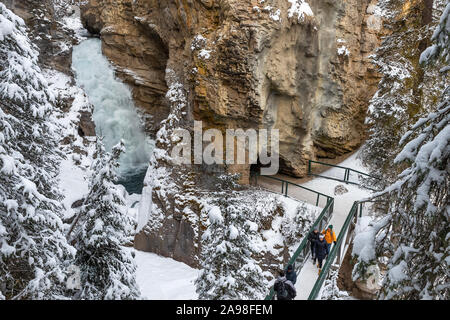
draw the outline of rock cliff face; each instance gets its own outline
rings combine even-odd
[[[135,247],[167,256],[197,267],[201,250],[201,235],[204,229],[201,202],[193,201],[213,192],[214,175],[225,170],[220,167],[193,165],[175,168],[165,157],[172,143],[169,132],[177,127],[186,127],[192,131],[194,120],[202,120],[204,129],[215,128],[223,132],[227,129],[278,129],[280,134],[280,171],[298,176],[306,175],[307,160],[322,157],[332,157],[354,150],[364,139],[364,117],[369,100],[376,90],[378,78],[368,58],[378,44],[381,21],[371,0],[323,0],[311,1],[310,6],[303,0],[101,0],[89,0],[81,9],[83,23],[88,30],[102,36],[104,53],[116,66],[117,74],[131,86],[136,103],[147,116],[147,130],[153,134],[159,130],[156,141],[155,160],[146,174],[150,177],[143,193],[143,205],[151,198],[153,206],[138,209],[148,215],[150,221],[135,238]],[[242,173],[241,182],[249,183],[250,165],[233,165],[225,168],[229,173]],[[279,263],[278,257],[268,255],[263,257],[265,270]]]
[[[203,121],[204,128],[212,127],[224,130],[228,128],[274,128],[280,130],[280,157],[281,171],[297,176],[305,175],[307,160],[322,157],[332,157],[354,150],[364,139],[364,117],[369,100],[375,91],[379,79],[368,57],[379,43],[382,20],[376,13],[375,0],[324,0],[310,1],[309,5],[303,0],[164,0],[90,0],[82,9],[83,24],[92,32],[101,34],[104,52],[117,67],[117,74],[131,85],[136,103],[148,114],[148,131],[158,131],[160,121],[168,116],[169,109],[164,98],[167,88],[164,78],[166,66],[176,71],[189,94],[189,118]],[[228,170],[242,173],[245,182],[250,166],[234,166]]]

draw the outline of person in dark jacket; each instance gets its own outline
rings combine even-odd
[[[286,275],[287,280],[291,281],[293,285],[294,284],[295,285],[297,277],[297,275],[293,267],[294,266],[290,264],[287,268]]]
[[[317,257],[316,259],[315,245],[316,243],[319,239],[319,234],[320,234],[317,228],[316,228],[308,235],[308,239],[310,242],[312,259],[314,264],[316,263]]]
[[[282,271],[279,271],[279,276],[276,280],[274,286],[274,290],[276,294],[277,300],[292,300],[296,295],[296,290],[292,282],[286,279],[284,271],[280,270]]]
[[[321,271],[323,259],[327,256],[328,252],[327,242],[323,239],[326,237],[322,234],[320,234],[319,239],[316,243],[316,247],[315,248],[316,252],[316,256],[318,261],[317,267],[319,268],[319,275]]]

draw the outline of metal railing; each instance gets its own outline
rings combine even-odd
[[[318,161],[308,160],[308,175],[316,176],[333,180],[365,187],[367,189],[377,191],[366,185],[362,185],[359,179],[362,177],[376,180],[380,180],[379,178],[357,170],[350,168],[337,165],[330,164]],[[327,176],[321,174],[313,173],[312,170],[312,164],[318,164],[324,166],[332,167],[342,169],[344,170],[343,175],[344,173],[343,179],[327,175]],[[352,181],[349,176],[354,172],[358,177],[358,181]]]
[[[324,208],[333,197],[314,190],[300,185],[283,179],[271,176],[262,176],[258,174],[254,174],[255,180],[256,185],[258,183],[258,179],[267,179],[275,181],[281,183],[281,191],[280,193],[287,197],[290,197],[301,201],[305,201],[318,207],[321,199],[325,198],[324,206],[323,204]],[[307,191],[308,193],[299,193],[295,196],[292,191],[296,189],[301,189],[302,191]],[[291,195],[289,194],[289,190],[291,191]]]
[[[311,249],[309,243],[308,236],[317,226],[317,229],[322,230],[329,222],[332,216],[334,205],[334,198],[330,197],[327,204],[306,235],[303,239],[301,243],[288,262],[284,270],[286,270],[288,265],[290,264],[294,265],[295,270],[298,275],[300,271],[309,257]],[[273,285],[269,293],[264,300],[272,300],[274,296],[274,290]]]
[[[305,201],[316,206],[319,206],[321,199],[327,199],[320,214],[290,259],[285,267],[285,271],[288,265],[293,264],[296,271],[298,274],[309,257],[311,251],[307,235],[312,232],[315,228],[322,229],[330,222],[334,208],[334,198],[330,196],[314,190],[286,180],[271,176],[262,176],[257,173],[253,173],[252,175],[255,180],[255,184],[258,184],[258,177],[275,181],[281,183],[281,194],[287,197],[293,198],[296,200]],[[293,190],[298,189],[302,191],[306,191],[309,193],[309,197],[304,197],[305,193],[299,194],[289,194],[289,190]],[[274,295],[274,289],[273,285],[265,300],[272,300]]]
[[[362,217],[363,204],[364,202],[355,201],[352,206],[337,239],[336,243],[333,247],[330,252],[319,276],[307,300],[315,300],[317,297],[321,289],[325,279],[328,277],[331,270],[331,266],[334,262],[335,258],[337,263],[339,266],[342,262],[346,253],[347,249],[352,241],[354,236],[354,232],[358,217]]]
[[[131,206],[131,208],[134,208],[136,204],[140,203],[138,202],[140,201],[135,201]]]

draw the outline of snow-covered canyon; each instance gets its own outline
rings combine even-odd
[[[0,300],[35,299],[99,300],[124,299],[262,300],[291,263],[296,271],[296,299],[347,300],[360,299],[447,300],[449,296],[449,226],[450,90],[448,83],[450,36],[450,3],[446,0],[405,0],[338,0],[324,3],[305,0],[256,0],[192,1],[184,8],[176,1],[154,2],[134,0],[79,1],[57,0],[24,1],[0,0]],[[232,128],[259,129],[267,125],[280,130],[280,167],[275,177],[260,176],[258,164],[235,167],[232,162],[174,164],[170,151],[184,144],[175,133],[181,129],[190,130],[194,119],[219,132]],[[310,251],[314,227],[328,235],[323,263],[312,263]]]

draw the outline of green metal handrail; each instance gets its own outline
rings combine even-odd
[[[350,169],[348,170],[353,171],[360,174],[365,175],[369,177],[374,177],[366,173],[359,171],[358,170],[347,167],[331,164],[323,162],[311,160],[308,160],[309,164],[309,172],[310,170],[310,163],[316,163],[329,166],[335,167],[343,169]]]
[[[358,214],[358,203],[359,205],[359,215],[361,218],[362,212],[362,206],[363,202],[355,201],[352,206],[337,239],[336,243],[329,254],[321,272],[307,300],[315,300],[321,288],[324,281],[327,277],[331,266],[333,262],[336,257],[337,253],[341,246],[345,236],[348,228],[354,216]]]
[[[136,204],[140,203],[138,202],[140,201],[135,201],[131,206],[131,208],[134,208]]]
[[[288,189],[289,185],[291,185],[314,193],[318,195],[316,201],[315,206],[318,206],[320,198],[320,196],[327,198],[327,204],[332,198],[332,197],[314,190],[295,183],[279,178],[276,177],[263,175],[262,177],[270,179],[281,182],[282,183],[281,188],[281,194],[288,197]],[[257,184],[257,179],[260,174],[255,172],[256,182]]]
[[[330,200],[328,200],[326,205],[317,219],[309,230],[307,234],[308,236],[319,224],[319,229],[322,229],[322,226],[328,224],[332,214],[334,206],[334,198],[330,197]],[[294,263],[302,252],[304,253],[304,258],[301,265],[297,265],[295,268],[300,269],[309,256],[310,246],[308,246],[308,238],[309,237],[305,236],[301,243],[290,259],[286,266],[284,270],[286,270],[288,265]],[[269,293],[264,300],[272,300],[274,296],[274,290],[273,285]],[[329,213],[328,219],[323,224],[322,222],[327,213]]]
[[[308,160],[308,175],[316,176],[329,179],[346,183],[356,185],[360,185],[360,183],[354,182],[349,180],[350,178],[350,172],[354,172],[360,175],[366,176],[366,177],[378,180],[380,180],[380,178],[362,172],[348,167],[345,167],[337,165],[330,164],[318,161],[310,160]],[[345,170],[344,175],[344,179],[335,178],[335,177],[326,176],[319,174],[312,173],[311,164],[312,163],[317,163],[319,164],[337,168],[343,169]],[[379,191],[365,186],[364,187],[370,190],[377,191]]]

